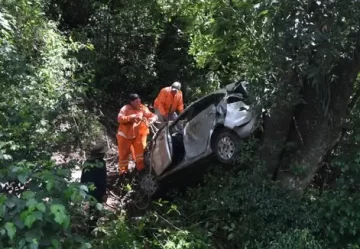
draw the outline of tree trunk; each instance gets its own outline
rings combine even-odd
[[[296,73],[293,72],[292,76],[280,86],[281,90],[276,93],[269,118],[266,122],[263,143],[259,152],[260,157],[264,162],[269,174],[281,182],[283,186],[297,191],[301,193],[308,187],[319,168],[324,157],[327,154],[332,150],[341,137],[341,133],[347,116],[355,81],[360,69],[360,46],[359,35],[356,34],[357,43],[352,58],[340,58],[338,62],[331,72],[323,77],[321,83],[305,80],[303,85],[296,77]],[[305,101],[305,104],[299,104],[295,109],[293,97],[300,93]],[[292,143],[298,145],[295,152],[286,150],[286,146]]]
[[[285,143],[289,132],[295,106],[294,105],[294,97],[298,94],[301,84],[291,84],[291,82],[298,82],[292,75],[289,80],[282,82],[279,86],[279,91],[277,92],[271,107],[271,111],[266,120],[264,126],[264,139],[259,151],[259,156],[265,164],[268,173],[271,178],[275,177],[280,160],[285,147]]]
[[[360,69],[360,53],[355,53],[353,60],[341,60],[330,75],[335,74],[337,77],[335,81],[328,80],[323,84],[325,89],[328,94],[320,94],[315,87],[320,86],[308,81],[304,85],[304,98],[307,104],[300,106],[300,110],[296,115],[296,120],[298,120],[299,130],[303,140],[303,146],[295,153],[291,154],[286,158],[290,158],[289,163],[284,161],[280,164],[282,169],[277,176],[284,186],[292,188],[301,193],[308,187],[319,168],[324,157],[331,150],[340,139],[343,126],[348,113],[347,111],[349,107],[350,99],[356,77]]]

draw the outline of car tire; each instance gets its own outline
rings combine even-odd
[[[232,131],[228,129],[221,129],[214,135],[216,136],[213,143],[212,148],[213,151],[216,156],[218,161],[224,164],[233,164],[235,160],[236,155],[238,151],[239,147],[238,143],[240,142],[240,138]]]
[[[138,174],[136,182],[137,188],[139,190],[145,194],[146,195],[151,197],[155,195],[158,191],[160,187],[160,183],[157,180],[156,174],[155,173],[152,169],[150,173],[150,167],[148,166],[146,166],[146,168],[140,172]]]

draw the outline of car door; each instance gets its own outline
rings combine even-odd
[[[169,132],[169,125],[166,125],[159,133],[156,137],[154,142],[154,146],[152,150],[151,157],[152,166],[155,172],[158,176],[164,172],[170,165],[172,162],[173,151],[171,139]]]
[[[232,94],[227,97],[226,117],[225,115],[225,117],[224,126],[228,128],[232,129],[235,127],[240,126],[249,122],[250,122],[251,118],[252,118],[252,114],[250,110],[250,106],[244,103],[243,98],[241,94]]]
[[[212,133],[214,129],[216,122],[216,106],[213,104],[211,104],[188,122],[186,124],[184,127],[183,138],[185,150],[185,160],[190,160],[195,158],[206,152],[210,139]]]

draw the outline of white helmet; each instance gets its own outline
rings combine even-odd
[[[181,90],[181,83],[179,82],[174,82],[171,86],[172,90]]]

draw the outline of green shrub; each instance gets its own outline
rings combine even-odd
[[[180,248],[189,249],[208,249],[212,248],[205,233],[195,227],[177,227],[176,225],[179,220],[165,219],[163,216],[167,214],[160,214],[161,210],[156,210],[154,211],[149,211],[146,215],[129,220],[125,219],[124,217],[120,217],[106,224],[98,229],[99,233],[99,237],[92,242],[94,248],[115,249],[125,248],[128,249],[176,249]],[[160,208],[165,210],[167,206]]]
[[[322,249],[321,243],[312,235],[310,231],[306,229],[304,230],[299,230],[295,229],[279,235],[276,241],[270,243],[270,246],[264,248],[273,249]]]
[[[321,219],[321,232],[320,236],[324,237],[330,248],[334,248],[345,247],[348,243],[360,244],[360,196],[356,193],[351,193],[341,190],[332,190],[324,192],[320,199],[315,203],[316,207],[316,211]]]
[[[269,244],[279,232],[285,232],[291,229],[312,227],[316,227],[317,218],[316,215],[311,213],[307,202],[289,196],[289,193],[277,186],[274,182],[257,180],[257,176],[262,173],[258,171],[243,171],[239,172],[231,172],[227,174],[223,172],[217,172],[208,179],[206,188],[195,189],[191,192],[188,200],[184,200],[179,206],[183,207],[181,212],[190,214],[185,221],[188,223],[201,223],[213,236],[213,238],[221,238],[222,243],[228,244],[229,248],[236,248],[236,246],[244,246],[255,241],[260,241],[264,244]]]
[[[18,1],[1,1],[0,20],[0,166],[0,180],[1,184],[0,201],[0,248],[17,248],[21,249],[44,248],[57,248],[90,247],[77,233],[71,219],[81,214],[81,205],[86,196],[86,188],[75,183],[69,184],[71,165],[56,166],[51,158],[55,143],[63,140],[64,132],[58,121],[60,117],[68,117],[67,121],[73,121],[74,115],[69,117],[69,113],[75,105],[79,91],[74,89],[74,73],[79,64],[69,55],[84,46],[80,44],[70,42],[57,30],[56,24],[47,20],[43,12],[43,0],[20,0]]]

